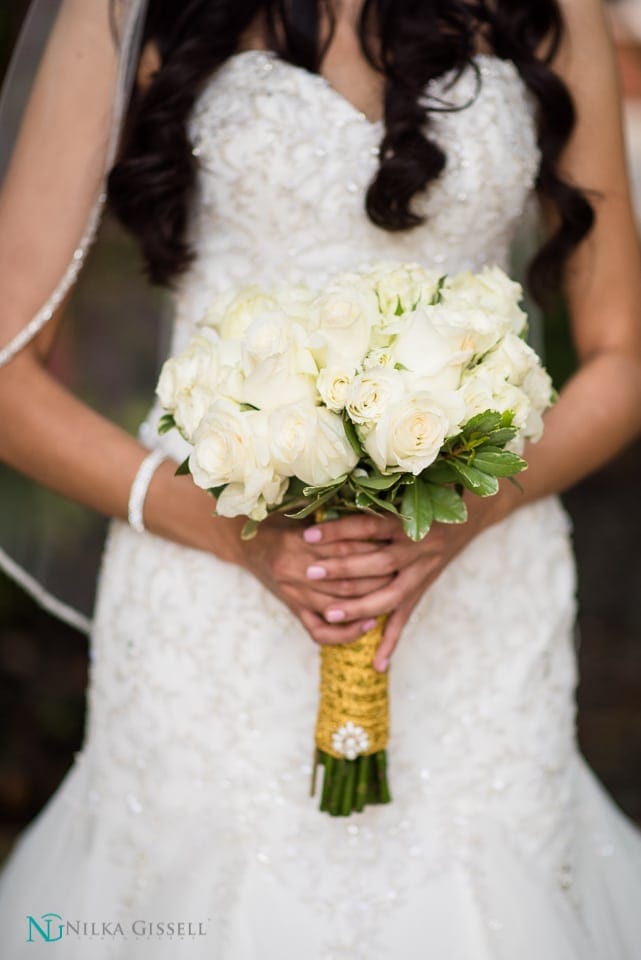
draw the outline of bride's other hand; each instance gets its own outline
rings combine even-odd
[[[275,515],[262,523],[254,539],[244,542],[240,537],[241,522],[223,520],[228,533],[226,553],[219,550],[219,555],[244,567],[258,579],[298,617],[316,643],[343,643],[355,640],[374,625],[375,620],[369,616],[347,623],[340,619],[335,622],[327,614],[328,608],[339,608],[345,599],[354,600],[385,589],[392,581],[391,575],[370,573],[366,562],[362,562],[357,572],[350,576],[336,577],[330,581],[313,574],[322,570],[325,564],[338,562],[350,556],[364,561],[380,549],[380,543],[356,537],[352,528],[346,538],[334,538],[328,543],[310,541],[304,537],[305,527]]]
[[[428,587],[433,584],[453,558],[482,530],[504,517],[509,512],[510,490],[491,498],[468,497],[468,522],[460,524],[435,523],[426,538],[417,543],[407,537],[398,518],[367,515],[356,515],[309,528],[303,535],[319,545],[324,544],[329,556],[314,568],[314,577],[321,569],[323,581],[331,589],[333,583],[366,576],[385,578],[385,584],[361,596],[353,595],[338,602],[328,599],[323,614],[329,622],[360,623],[388,613],[384,636],[374,659],[374,667],[381,672],[387,668],[391,655],[412,612]],[[348,549],[351,537],[353,545],[369,539],[375,548],[367,554]],[[336,543],[348,548],[339,556],[331,556],[332,547]]]

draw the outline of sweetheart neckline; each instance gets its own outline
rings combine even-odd
[[[265,48],[248,48],[231,54],[221,65],[220,69],[246,58],[264,58],[309,80],[328,92],[330,96],[366,126],[374,130],[382,130],[384,126],[384,117],[372,120],[341,92],[321,73],[315,73],[280,57],[276,51]],[[512,60],[499,57],[495,54],[479,51],[473,55],[461,71],[458,67],[453,67],[433,79],[430,83],[463,73],[469,64],[475,64],[479,61],[487,63],[506,65],[514,75],[520,79],[518,69]]]

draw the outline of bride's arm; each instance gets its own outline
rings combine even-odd
[[[117,80],[117,47],[109,27],[108,4],[102,0],[64,0],[50,37],[22,123],[20,134],[0,194],[0,346],[4,346],[29,322],[57,286],[79,244],[99,192],[106,162]],[[128,489],[146,451],[132,438],[84,406],[49,375],[43,363],[58,321],[57,316],[28,347],[0,370],[0,455],[3,461],[61,493],[113,516],[126,517]],[[195,520],[205,512],[204,495],[182,488],[178,497],[169,496],[170,467],[166,464],[150,499],[150,521],[159,532],[211,549],[212,530]],[[167,499],[167,509],[159,509],[162,499]]]
[[[116,77],[116,50],[109,28],[107,0],[64,0],[23,123],[20,136],[0,197],[0,348],[22,329],[48,299],[73,256],[98,193],[104,168]],[[34,341],[0,369],[0,459],[53,490],[110,516],[126,519],[131,484],[148,451],[131,436],[83,404],[50,375],[43,361],[55,331],[56,317]],[[305,580],[304,569],[328,551],[305,543],[298,529],[264,529],[250,550],[239,541],[240,522],[212,517],[213,501],[187,478],[175,478],[175,464],[163,463],[154,476],[145,502],[144,523],[151,532],[251,568],[310,627],[311,610],[320,610],[328,599]],[[321,624],[323,638],[350,639],[359,634],[359,626],[333,628]],[[362,591],[380,586],[383,581],[370,578],[359,585]]]
[[[567,37],[554,66],[572,92],[577,111],[577,126],[562,159],[562,171],[569,181],[592,191],[597,223],[570,259],[565,270],[565,288],[579,364],[578,372],[567,383],[556,406],[546,415],[544,439],[525,450],[530,469],[519,477],[523,494],[505,481],[498,496],[486,500],[469,497],[470,522],[454,528],[436,524],[422,545],[409,542],[393,521],[359,517],[319,527],[317,534],[327,544],[334,538],[389,535],[391,543],[366,560],[357,557],[325,563],[327,584],[335,577],[358,576],[366,565],[370,574],[398,572],[392,583],[380,592],[338,605],[346,621],[395,610],[375,663],[383,669],[415,604],[447,564],[477,533],[504,518],[521,505],[566,489],[611,459],[641,431],[641,260],[626,172],[618,79],[613,53],[600,0],[561,0],[567,24]]]

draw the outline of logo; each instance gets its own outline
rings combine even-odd
[[[30,915],[27,916],[28,926],[28,931],[27,942],[34,942],[34,931],[44,942],[53,942],[61,940],[63,936],[64,924],[61,916],[55,913],[48,913],[41,916],[39,921]],[[55,924],[53,921],[59,921]]]
[[[153,920],[137,919],[124,926],[120,921],[108,920],[65,920],[59,914],[51,912],[42,915],[38,918],[31,915],[26,916],[28,926],[26,941],[32,943],[39,941],[48,942],[60,941],[65,936],[73,936],[79,939],[111,939],[132,937],[134,939],[179,939],[203,937],[207,935],[206,927],[211,920]]]

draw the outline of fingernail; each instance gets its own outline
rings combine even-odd
[[[386,658],[378,664],[374,664],[376,670],[381,673],[386,671],[389,665],[389,658]]]
[[[318,580],[323,579],[326,575],[326,570],[323,566],[313,565],[307,568],[306,572],[307,578],[314,580]]]
[[[377,624],[377,620],[374,618],[369,619],[362,624],[362,629],[364,632],[368,632],[375,628]]]
[[[345,620],[346,616],[345,611],[338,609],[333,609],[328,611],[325,618],[327,622],[332,623],[337,623]]]
[[[321,530],[317,527],[306,528],[303,535],[304,539],[307,543],[316,543],[320,542],[322,538],[322,534]]]

